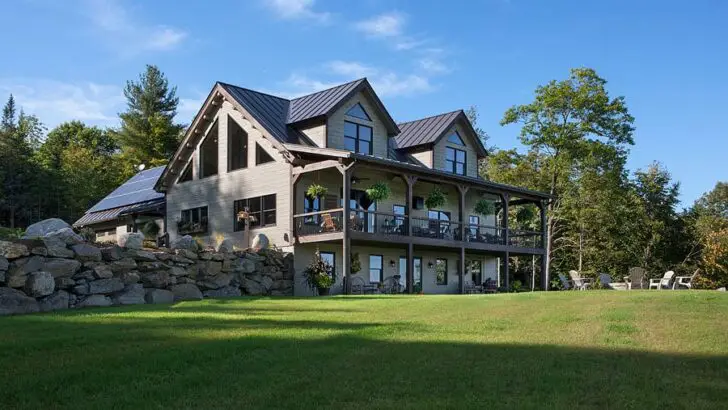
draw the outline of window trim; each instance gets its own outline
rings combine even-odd
[[[344,141],[344,146],[346,147],[346,139],[354,139],[354,146],[355,150],[353,152],[360,154],[369,155],[373,155],[373,146],[374,140],[373,127],[368,125],[361,124],[354,122],[344,120],[344,131],[347,123],[356,126],[356,137],[354,138],[347,136],[345,130],[343,135]],[[360,152],[359,151],[359,144],[361,140],[360,135],[360,128],[367,127],[371,132],[371,138],[369,142],[369,152],[365,154]]]
[[[371,283],[383,283],[384,277],[384,259],[382,254],[369,254],[368,268],[369,272],[369,282]],[[378,257],[380,258],[380,262],[381,262],[379,270],[379,279],[377,282],[373,282],[371,279],[372,264],[371,264],[373,256]]]
[[[199,156],[198,160],[199,164],[198,173],[198,179],[203,179],[215,176],[220,174],[219,141],[219,132],[218,119],[215,119],[214,123],[208,130],[206,134],[200,143],[198,147],[198,152]],[[215,144],[216,166],[216,172],[208,175],[203,175],[204,171],[204,161],[203,146],[207,141],[208,138],[212,136],[213,128],[217,133],[217,143]]]
[[[447,258],[436,258],[435,267],[435,273],[436,285],[441,286],[447,286],[448,282],[448,262]],[[439,282],[437,276],[437,270],[438,262],[440,261],[444,261],[445,270],[444,273],[444,282]]]
[[[260,200],[260,211],[250,212],[252,213],[259,214],[258,219],[258,225],[253,226],[249,224],[248,226],[249,230],[273,227],[277,225],[278,216],[277,209],[277,193],[272,193],[255,197],[238,199],[233,201],[233,232],[245,231],[245,226],[239,228],[238,223],[237,214],[246,208],[250,209],[250,204],[252,200]],[[271,224],[265,224],[265,213],[271,211],[275,212],[275,222]],[[274,208],[264,208],[264,198],[273,196],[276,207]],[[244,201],[248,201],[244,203],[240,210],[237,205]]]
[[[232,117],[228,115],[227,138],[227,161],[228,165],[227,170],[228,173],[248,168],[249,144],[249,135],[242,126],[235,121]],[[244,164],[243,166],[236,168],[232,167],[232,157],[229,153],[232,151],[231,146],[231,132],[232,128],[230,124],[232,122],[241,130],[244,135],[245,139],[243,155],[242,157]]]
[[[201,229],[197,231],[192,230],[181,234],[185,235],[190,234],[196,234],[207,233],[209,229],[209,209],[207,204],[202,206],[194,207],[180,210],[180,218],[177,225],[177,233],[180,235],[179,224],[185,221],[184,217],[186,212],[189,212],[190,218],[190,223],[195,219],[191,216],[193,212],[197,213],[198,218]],[[202,212],[203,208],[205,211],[205,215],[203,218]],[[202,221],[204,217],[205,221]]]
[[[193,169],[193,160],[190,160],[183,169],[179,176],[177,180],[177,184],[180,184],[188,182],[194,180]],[[183,180],[183,178],[187,172],[188,170],[189,172],[189,179],[187,179]]]
[[[258,166],[267,164],[272,162],[276,162],[272,155],[265,150],[259,143],[260,142],[256,142],[255,145],[255,166]],[[266,155],[271,159],[261,162],[260,157],[261,152],[262,153]]]
[[[447,171],[456,175],[460,175],[464,176],[467,175],[467,152],[463,150],[452,147],[445,147],[446,151],[445,159],[446,167],[446,171]],[[457,168],[457,164],[463,164],[463,173],[461,174],[456,172]],[[453,160],[449,160],[447,157],[448,150],[453,150]],[[457,158],[458,151],[463,154],[463,162],[458,162]]]

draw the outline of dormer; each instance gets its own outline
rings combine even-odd
[[[461,110],[400,124],[401,133],[395,138],[396,147],[401,152],[405,152],[425,166],[457,175],[472,177],[478,177],[478,160],[486,156],[486,150],[463,110]]]

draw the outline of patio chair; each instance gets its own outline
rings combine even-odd
[[[466,281],[465,284],[465,293],[468,294],[478,294],[483,292],[483,286],[481,285],[477,285],[474,283],[470,281]]]
[[[666,271],[662,278],[654,278],[650,279],[649,284],[649,289],[659,289],[657,290],[666,289],[670,289],[673,278],[675,274],[674,271]]]
[[[572,286],[570,282],[566,277],[564,274],[559,274],[558,276],[561,282],[564,289],[565,290],[573,289],[572,288]]]
[[[629,268],[629,272],[628,276],[624,277],[624,280],[627,284],[627,290],[638,289],[644,289],[644,281],[646,274],[645,268],[637,267]]]
[[[321,227],[322,225],[322,230],[325,232],[335,232],[337,229],[331,214],[329,213],[323,213],[325,214],[321,214],[322,220]]]
[[[698,269],[690,276],[679,276],[675,278],[675,282],[673,284],[673,289],[679,289],[683,288],[688,289],[692,289],[692,285],[695,279],[700,273],[700,269]]]
[[[590,279],[584,278],[581,277],[579,272],[575,270],[569,270],[569,274],[574,286],[573,287],[574,290],[586,290],[591,284]]]
[[[610,275],[605,273],[602,273],[598,275],[599,281],[600,284],[602,289],[612,289],[612,279]]]

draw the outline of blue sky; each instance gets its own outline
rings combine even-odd
[[[298,95],[367,75],[395,119],[404,121],[475,105],[480,110],[480,124],[491,136],[491,143],[501,148],[518,147],[517,127],[500,127],[499,120],[508,106],[529,102],[536,86],[552,79],[565,79],[571,67],[590,66],[607,80],[611,95],[624,95],[636,122],[635,146],[631,150],[629,165],[632,171],[660,160],[681,184],[683,205],[687,205],[721,180],[728,180],[728,82],[725,76],[728,71],[728,1],[542,1],[532,0],[428,1],[218,0],[211,2],[105,0],[69,1],[28,0],[3,3],[0,18],[3,62],[0,66],[0,97],[4,100],[11,91],[25,110],[38,115],[49,127],[73,118],[100,125],[117,125],[116,114],[125,108],[121,90],[126,80],[135,78],[147,62],[158,65],[177,87],[181,102],[179,120],[189,122],[214,82],[218,80],[286,96]]]

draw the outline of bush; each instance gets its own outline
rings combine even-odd
[[[23,236],[24,230],[19,228],[12,228],[0,227],[0,239],[5,240],[19,239]]]

